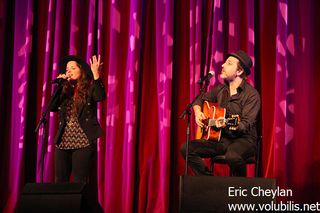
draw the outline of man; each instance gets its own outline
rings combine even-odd
[[[225,154],[227,160],[233,173],[238,176],[246,176],[245,163],[246,159],[254,155],[256,148],[255,142],[257,138],[256,127],[256,118],[260,108],[260,97],[256,89],[255,89],[245,81],[250,73],[250,69],[252,66],[252,62],[249,56],[244,51],[240,50],[235,53],[228,54],[228,57],[222,66],[222,70],[220,76],[225,82],[215,87],[210,91],[206,93],[194,103],[193,108],[195,115],[195,121],[199,127],[204,127],[203,120],[207,118],[201,110],[204,101],[214,102],[226,109],[226,117],[233,115],[240,115],[240,122],[234,130],[225,125],[223,119],[217,119],[215,122],[215,128],[221,129],[221,137],[219,142],[202,139],[194,140],[189,143],[189,153],[188,158],[190,167],[192,168],[196,175],[212,175],[202,159],[216,156],[217,155]],[[186,152],[186,144],[181,145],[181,153],[185,158]]]

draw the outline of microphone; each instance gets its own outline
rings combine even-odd
[[[72,76],[72,74],[69,74],[65,76],[67,78],[57,78],[51,81],[51,84],[61,84],[65,82],[68,82],[69,80]]]
[[[215,74],[216,73],[212,70],[211,70],[207,73],[208,74],[200,79],[198,79],[200,80],[196,83],[201,84],[205,81],[209,81]]]
[[[57,78],[53,80],[52,79],[51,84],[63,84],[61,83],[66,82],[69,80],[62,78]]]

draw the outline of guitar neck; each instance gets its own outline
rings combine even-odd
[[[239,122],[239,120],[238,116],[232,116],[234,117],[219,119],[208,119],[208,125],[206,126],[211,127],[216,127],[216,120],[222,121],[226,126],[237,126]]]

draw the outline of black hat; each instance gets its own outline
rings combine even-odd
[[[86,63],[83,59],[78,56],[74,55],[68,55],[60,60],[59,66],[60,70],[60,73],[65,73],[66,71],[66,67],[68,62],[71,61],[76,61],[81,67],[85,72],[87,76],[89,79],[93,79],[93,75],[90,67],[88,63]]]
[[[230,56],[232,56],[236,58],[240,61],[240,63],[246,74],[247,75],[249,75],[251,71],[250,72],[250,68],[251,68],[253,64],[251,59],[244,51],[240,50],[235,53],[231,53],[227,54],[228,58]]]

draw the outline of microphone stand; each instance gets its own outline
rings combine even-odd
[[[198,95],[193,99],[191,103],[187,104],[187,105],[183,112],[180,114],[179,119],[183,119],[187,114],[187,120],[186,139],[186,147],[185,166],[185,176],[189,175],[188,174],[188,158],[189,150],[190,132],[190,122],[191,112],[191,108],[196,100],[198,100],[198,98],[202,98],[202,97],[206,91],[210,81],[209,80],[211,79],[204,79],[206,80],[201,79],[196,83],[200,85],[200,91]]]
[[[42,123],[43,134],[42,132],[42,144],[40,162],[41,175],[40,180],[42,184],[43,182],[44,164],[45,147],[46,137],[46,128],[47,120],[46,118],[47,114],[49,111],[53,101],[54,100],[56,96],[62,88],[62,84],[59,84],[57,88],[52,95],[50,99],[48,104],[43,112],[41,117],[39,121],[35,130],[35,132],[36,134],[39,130]]]

